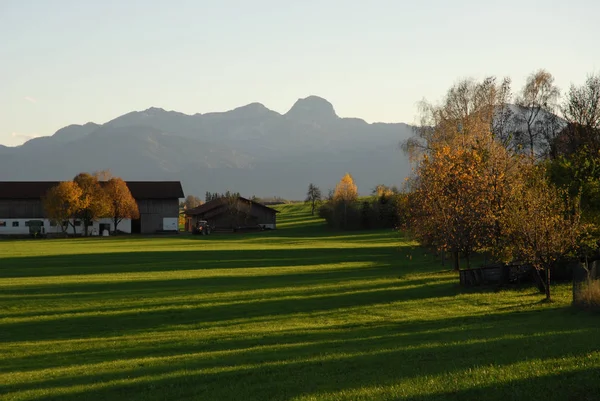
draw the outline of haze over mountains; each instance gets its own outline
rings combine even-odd
[[[310,182],[318,185],[326,194],[347,171],[353,175],[361,193],[366,194],[377,184],[400,185],[410,171],[408,159],[398,148],[398,143],[412,135],[412,127],[405,124],[367,123],[359,118],[340,118],[327,100],[314,96],[299,100],[283,115],[269,109],[257,102],[225,112],[190,115],[156,108],[128,113],[104,124],[71,125],[59,130],[52,136],[35,138],[18,147],[0,146],[0,180],[71,180],[78,172],[108,169],[127,180],[181,180],[186,194],[203,196],[206,191],[237,191],[246,196],[279,196],[289,199],[302,199]]]

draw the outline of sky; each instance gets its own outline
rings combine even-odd
[[[225,0],[0,0],[0,145],[17,146],[32,137],[50,135],[64,126],[89,122],[103,123],[131,111],[157,107],[189,114],[229,110],[255,101],[283,114],[296,100],[313,94],[329,100],[341,117],[358,117],[370,122],[417,122],[419,100],[439,101],[450,86],[462,78],[511,77],[516,92],[530,73],[543,67],[553,74],[563,93],[572,84],[582,84],[588,74],[600,72],[600,0],[543,1],[419,0],[308,0],[298,1],[264,0],[243,1]]]

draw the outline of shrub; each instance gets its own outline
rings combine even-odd
[[[576,290],[574,296],[574,302],[577,306],[582,307],[588,309],[600,309],[600,280],[588,280],[581,284]]]

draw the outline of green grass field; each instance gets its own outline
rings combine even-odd
[[[154,238],[99,238],[68,240],[0,241],[0,400],[357,400],[596,400],[600,399],[600,315],[571,309],[569,285],[555,286],[555,302],[547,304],[532,287],[495,292],[460,289],[456,274],[444,270],[438,261],[394,232],[330,233],[319,220],[309,216],[303,205],[280,206],[279,229],[273,232],[202,237],[184,235]]]

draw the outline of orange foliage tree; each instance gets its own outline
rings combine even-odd
[[[76,182],[68,181],[59,183],[57,186],[51,188],[45,195],[43,199],[43,207],[49,219],[59,225],[65,234],[69,224],[72,226],[74,236],[76,232],[75,224],[74,220],[79,212],[83,209],[89,206],[89,200],[83,196],[83,191]]]
[[[512,194],[512,183],[518,180],[519,160],[510,156],[503,147],[492,140],[484,144],[473,142],[466,147],[444,145],[424,156],[417,170],[417,177],[413,183],[413,193],[411,199],[411,228],[418,239],[423,243],[452,253],[455,270],[459,268],[459,253],[466,257],[467,267],[470,267],[470,257],[474,251],[483,249],[494,250],[502,246],[501,241],[503,234],[503,221],[507,200]]]
[[[334,191],[333,198],[334,202],[340,202],[348,204],[353,202],[357,200],[358,195],[357,186],[354,181],[352,176],[347,172],[336,186]]]
[[[139,212],[137,204],[125,182],[120,178],[111,178],[105,183],[104,190],[108,199],[107,204],[107,216],[113,219],[115,235],[117,232],[118,224],[124,219],[134,219],[139,218]]]
[[[342,204],[344,208],[344,227],[348,226],[347,225],[347,210],[348,206],[357,200],[358,196],[357,186],[354,181],[352,176],[347,172],[342,178],[335,188],[333,195],[333,201],[334,205]]]
[[[505,112],[510,98],[510,81],[506,78],[499,84],[493,76],[479,82],[463,80],[449,89],[442,105],[422,104],[422,126],[416,130],[416,135],[403,143],[403,147],[417,164],[415,177],[411,183],[413,192],[410,197],[410,226],[420,242],[453,253],[454,269],[459,269],[459,254],[466,256],[468,266],[470,254],[479,249],[498,249],[502,235],[502,215],[507,196],[510,196],[510,183],[517,176],[519,160],[509,152],[510,144],[510,128],[506,123],[510,116]]]
[[[105,192],[101,186],[97,175],[92,175],[88,173],[79,173],[73,180],[80,188],[82,192],[81,197],[82,205],[87,205],[81,208],[76,214],[77,217],[82,220],[84,227],[84,235],[88,235],[88,227],[96,220],[107,215],[109,213],[108,208],[108,200]]]

